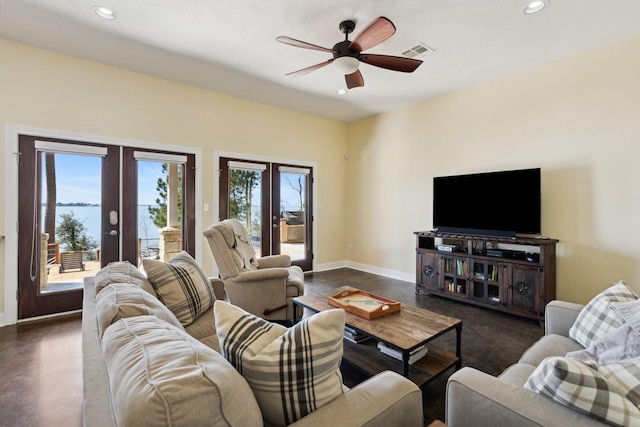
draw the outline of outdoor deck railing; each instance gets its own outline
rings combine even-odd
[[[138,253],[140,258],[158,258],[160,250],[160,238],[138,238]]]

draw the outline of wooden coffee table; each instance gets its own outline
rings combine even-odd
[[[371,339],[357,345],[344,339],[344,350],[343,359],[372,376],[384,370],[393,370],[404,375],[420,386],[431,381],[448,369],[455,366],[458,370],[461,366],[461,340],[462,320],[442,315],[407,304],[402,303],[400,311],[369,320],[345,311],[346,325],[371,338]],[[328,303],[328,297],[341,291],[356,289],[351,287],[344,287],[293,298],[294,304],[316,312],[337,308]],[[452,330],[456,330],[456,349],[455,354],[427,343]],[[376,346],[379,341],[387,346],[400,351],[403,357],[401,361],[380,352]],[[425,344],[429,350],[425,356],[412,364],[408,364],[411,351]]]

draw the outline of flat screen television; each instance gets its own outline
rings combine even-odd
[[[536,235],[541,233],[541,203],[540,168],[440,177],[435,177],[433,183],[433,226],[438,232],[494,236],[514,237],[518,234],[531,234]]]

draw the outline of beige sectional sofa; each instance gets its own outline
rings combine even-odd
[[[618,331],[628,327],[613,314],[624,305],[640,303],[635,295],[622,281],[595,297],[587,306],[560,301],[551,301],[545,309],[545,335],[525,352],[517,363],[508,368],[498,378],[466,366],[448,378],[446,393],[446,424],[451,427],[506,426],[564,426],[640,425],[640,354],[633,355],[622,361],[588,360],[587,356]],[[634,314],[636,328],[640,327],[640,314]],[[633,313],[640,313],[636,305],[632,305]],[[585,339],[593,341],[583,346]]]
[[[220,353],[213,308],[208,309],[185,327],[161,301],[155,288],[137,268],[126,262],[109,264],[93,278],[85,279],[83,311],[83,375],[84,387],[83,420],[85,426],[200,426],[265,426],[262,414],[250,387],[242,376]],[[290,425],[303,426],[335,425],[348,426],[423,426],[422,395],[418,387],[400,375],[390,372],[384,372],[350,389],[343,386],[343,394]],[[224,299],[224,289],[221,280],[209,279],[216,299]],[[96,300],[96,290],[103,294]]]

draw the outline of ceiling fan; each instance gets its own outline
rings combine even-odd
[[[345,74],[346,85],[349,89],[364,86],[363,76],[358,69],[360,62],[386,69],[404,72],[412,72],[420,66],[423,61],[411,58],[397,56],[370,54],[362,52],[375,46],[386,40],[394,34],[396,29],[393,23],[388,18],[379,17],[362,30],[353,41],[348,41],[348,36],[355,28],[355,22],[351,20],[346,20],[340,23],[339,28],[345,35],[345,40],[336,44],[330,49],[319,46],[284,36],[277,37],[276,40],[282,43],[297,47],[332,53],[334,58],[321,63],[286,74],[288,76],[300,76],[316,70],[332,63],[340,73]]]

